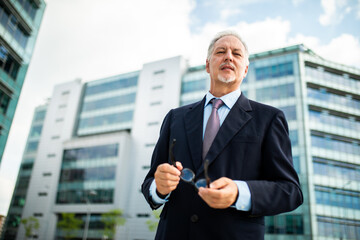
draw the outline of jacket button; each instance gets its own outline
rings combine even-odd
[[[198,221],[199,219],[198,215],[194,214],[195,215],[192,215],[190,219],[191,219],[191,222],[195,222],[194,223]]]

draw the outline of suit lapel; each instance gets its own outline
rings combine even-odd
[[[222,125],[212,144],[206,157],[209,161],[210,165],[227,145],[231,140],[244,126],[252,117],[251,115],[246,112],[252,111],[249,101],[242,93],[241,95],[230,111]],[[204,170],[202,164],[201,167],[197,169],[197,176]]]
[[[196,169],[199,162],[201,163],[202,159],[201,154],[202,156],[202,143],[203,121],[203,113],[205,100],[205,96],[202,101],[196,103],[190,107],[184,118],[186,134],[187,136],[187,140],[189,147],[192,159],[193,169]]]

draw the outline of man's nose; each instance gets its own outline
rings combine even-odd
[[[227,51],[226,52],[225,57],[225,61],[233,61],[233,55],[231,51],[229,50]]]

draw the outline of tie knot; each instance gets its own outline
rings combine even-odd
[[[211,101],[213,108],[219,109],[223,104],[224,104],[222,100],[220,99],[213,98]]]

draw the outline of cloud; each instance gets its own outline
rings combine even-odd
[[[279,17],[275,18],[267,18],[264,20],[251,23],[243,22],[239,22],[234,25],[228,25],[224,22],[226,21],[214,23],[207,23],[198,33],[191,36],[191,43],[189,49],[191,50],[185,56],[189,59],[191,64],[204,64],[205,62],[207,48],[210,41],[217,32],[227,29],[234,30],[240,34],[248,46],[250,54],[252,53],[283,47],[287,42],[287,37],[291,29],[290,22]]]
[[[303,43],[317,54],[322,57],[326,59],[337,63],[351,66],[355,67],[360,68],[360,42],[359,38],[349,34],[343,34],[337,37],[332,39],[329,43],[325,44],[321,44],[319,38],[312,36],[306,36],[299,34],[292,38],[289,39],[289,44],[294,44]]]
[[[329,44],[323,45],[318,47],[317,50],[320,55],[332,61],[342,64],[354,66],[360,69],[360,40],[352,35],[348,34],[343,34],[338,37],[331,40]]]
[[[295,6],[299,6],[304,0],[292,0],[293,5]]]
[[[231,8],[233,9],[225,8],[227,9],[222,9],[220,13],[220,16],[222,20],[226,20],[233,16],[239,15],[242,11],[240,9],[236,8]]]
[[[86,81],[98,79],[122,73],[141,69],[144,63],[182,54],[187,51],[187,46],[191,45],[190,38],[190,13],[194,7],[194,0],[175,0],[171,1],[163,0],[136,0],[128,1],[108,0],[104,1],[94,0],[46,0],[47,4],[38,38],[16,111],[1,164],[0,175],[6,174],[11,175],[10,179],[16,179],[17,172],[22,156],[22,151],[28,132],[35,107],[44,103],[44,99],[50,97],[53,90],[54,85],[72,80],[79,77]],[[4,206],[10,202],[11,193],[6,193],[5,188],[1,187],[0,212],[4,212]]]
[[[348,1],[344,0],[321,0],[321,4],[323,8],[324,12],[321,16],[320,14],[319,20],[320,24],[324,26],[327,26],[340,23],[346,14],[347,14],[351,11],[351,7],[346,7]]]
[[[349,34],[343,34],[326,43],[321,42],[319,37],[300,34],[298,34],[293,37],[290,36],[291,28],[290,22],[279,17],[275,18],[267,18],[264,20],[251,23],[243,22],[238,22],[236,25],[230,26],[224,22],[214,23],[207,23],[199,33],[191,36],[191,43],[186,57],[190,60],[191,65],[204,64],[205,62],[207,47],[210,40],[216,33],[225,29],[231,29],[236,31],[243,37],[249,48],[250,53],[254,53],[302,43],[311,49],[320,56],[328,60],[342,64],[358,67],[360,67],[360,43],[359,38]]]

